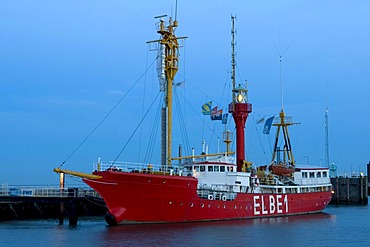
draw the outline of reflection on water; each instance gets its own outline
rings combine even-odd
[[[284,234],[296,234],[298,228],[307,233],[307,229],[315,229],[316,226],[322,224],[328,224],[328,221],[335,220],[335,215],[324,213],[323,214],[307,215],[285,217],[267,218],[240,220],[210,222],[188,223],[145,225],[123,225],[112,227],[107,226],[105,231],[102,232],[100,236],[102,243],[116,243],[137,244],[139,239],[142,244],[154,246],[162,245],[167,246],[184,245],[207,246],[215,246],[221,243],[228,243],[224,246],[245,246],[245,242],[255,245],[263,245],[272,244],[270,237],[275,236],[273,246],[282,246],[288,244],[281,234],[284,228]],[[295,242],[302,246],[301,242],[302,238],[297,239],[295,236],[290,236],[290,243]]]
[[[267,218],[227,221],[171,224],[124,225],[111,227],[106,224],[103,217],[87,218],[80,218],[77,226],[71,227],[67,224],[59,226],[57,220],[23,221],[0,222],[0,246],[94,246],[222,246],[328,246],[345,245],[368,246],[370,241],[368,233],[370,226],[370,211],[368,206],[363,207],[329,207],[321,214],[271,218]]]

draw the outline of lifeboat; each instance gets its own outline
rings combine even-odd
[[[292,176],[295,170],[293,166],[290,166],[286,164],[281,163],[279,164],[273,164],[270,166],[270,170],[272,173],[272,174],[280,176]]]

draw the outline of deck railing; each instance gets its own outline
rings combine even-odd
[[[114,171],[131,172],[157,174],[169,175],[180,176],[186,176],[191,171],[184,167],[178,167],[176,164],[171,167],[161,165],[144,163],[124,162],[104,162],[93,164],[93,170],[102,171],[109,170]]]

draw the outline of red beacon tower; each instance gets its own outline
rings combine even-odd
[[[239,172],[241,172],[244,164],[245,164],[245,132],[244,134],[245,124],[248,116],[252,111],[252,104],[247,103],[247,89],[243,87],[239,84],[238,88],[233,88],[233,94],[232,101],[229,105],[229,111],[232,115],[236,126],[236,148],[237,170]]]

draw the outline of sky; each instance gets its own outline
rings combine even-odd
[[[175,0],[147,1],[120,1],[116,0],[96,1],[14,1],[0,0],[0,17],[0,184],[19,185],[52,185],[58,183],[58,175],[51,170],[65,162],[62,168],[90,173],[99,156],[104,160],[114,160],[121,151],[120,161],[143,162],[145,154],[159,164],[159,147],[147,148],[158,107],[158,101],[147,111],[157,95],[159,88],[155,65],[156,50],[145,42],[158,39],[155,16],[166,14],[175,17]],[[369,100],[370,84],[370,34],[369,1],[317,1],[272,1],[262,0],[230,1],[178,1],[177,17],[179,24],[175,34],[189,37],[181,43],[179,69],[175,82],[183,83],[176,88],[178,98],[173,117],[180,115],[185,119],[187,140],[197,153],[201,152],[202,139],[209,145],[210,152],[217,151],[217,139],[222,138],[223,124],[201,115],[200,106],[209,100],[226,111],[230,98],[231,42],[231,15],[236,15],[236,37],[237,83],[248,81],[248,100],[253,106],[253,113],[249,116],[246,128],[246,157],[256,165],[264,165],[270,161],[275,130],[269,135],[262,135],[263,124],[255,123],[263,117],[277,116],[281,108],[280,72],[282,73],[284,112],[299,124],[290,129],[293,150],[297,163],[321,165],[325,164],[325,108],[329,111],[329,137],[330,163],[336,164],[338,174],[363,171],[370,158]],[[174,120],[173,156],[177,156],[177,145],[186,143],[181,137],[181,130],[185,129],[178,120]],[[74,151],[114,107],[112,112],[75,153]],[[234,126],[229,117],[228,129],[234,132]],[[279,55],[284,56],[280,70]],[[137,129],[144,114],[146,118]],[[69,179],[71,184],[77,180]]]

